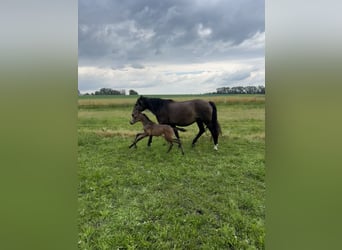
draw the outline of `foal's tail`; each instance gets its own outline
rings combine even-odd
[[[212,116],[212,120],[213,128],[217,134],[217,136],[220,134],[222,134],[222,131],[219,123],[217,117],[217,109],[215,103],[211,101],[209,101],[209,103],[213,109]]]

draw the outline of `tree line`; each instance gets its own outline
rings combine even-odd
[[[221,87],[216,89],[216,92],[210,93],[207,94],[265,94],[265,86],[260,85],[258,86],[243,86],[225,87]],[[83,95],[126,95],[126,90],[122,89],[123,90],[117,90],[109,88],[101,88],[101,89],[91,94],[87,93]],[[138,95],[137,91],[131,89],[128,93],[130,94],[128,95]],[[78,91],[78,92],[80,96],[80,92]]]
[[[90,93],[86,93],[83,95],[126,95],[126,91],[125,89],[119,90],[117,90],[109,88],[101,88],[100,90],[93,92],[95,93],[88,94]],[[138,92],[134,90],[130,89],[132,90],[129,90],[129,95],[138,95]],[[78,90],[79,94],[81,93]]]
[[[259,85],[261,86],[241,86],[229,87],[225,87],[217,88],[215,93],[212,94],[265,94],[265,86]]]

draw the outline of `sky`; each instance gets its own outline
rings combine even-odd
[[[163,0],[79,0],[78,27],[78,87],[81,93],[91,93],[102,88],[110,88],[118,90],[125,89],[127,93],[131,88],[141,94],[200,94],[214,92],[221,87],[265,85],[265,5],[264,0]]]

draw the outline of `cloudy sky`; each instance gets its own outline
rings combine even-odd
[[[121,90],[135,89],[139,94],[196,94],[214,92],[218,87],[229,86],[264,85],[265,81],[264,55],[265,39],[265,7],[264,0],[163,0],[79,0],[79,26],[78,30],[79,50],[79,63],[78,67],[79,87],[80,93],[93,92],[103,87]]]

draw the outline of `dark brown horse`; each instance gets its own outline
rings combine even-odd
[[[178,144],[181,150],[182,154],[184,154],[184,152],[179,138],[173,138],[175,135],[174,130],[171,126],[164,124],[157,124],[150,120],[145,114],[135,111],[132,115],[132,119],[130,122],[131,125],[134,124],[139,121],[142,122],[144,132],[142,133],[138,133],[136,136],[134,141],[129,147],[130,149],[133,145],[134,146],[136,147],[136,143],[142,139],[148,136],[164,136],[165,140],[170,144],[169,148],[167,152],[168,152],[172,149],[173,145],[174,142]]]
[[[205,125],[210,130],[214,143],[214,149],[217,150],[218,142],[218,137],[221,131],[220,126],[218,122],[216,105],[210,101],[198,100],[200,99],[178,102],[169,99],[151,98],[140,96],[136,102],[133,109],[133,113],[138,111],[139,112],[149,109],[156,117],[160,124],[167,124],[174,128],[176,137],[179,138],[179,135],[176,126],[187,126],[196,122],[198,126],[199,131],[195,138],[193,139],[192,144],[194,146],[198,139],[205,131]],[[153,138],[150,137],[149,146]]]

